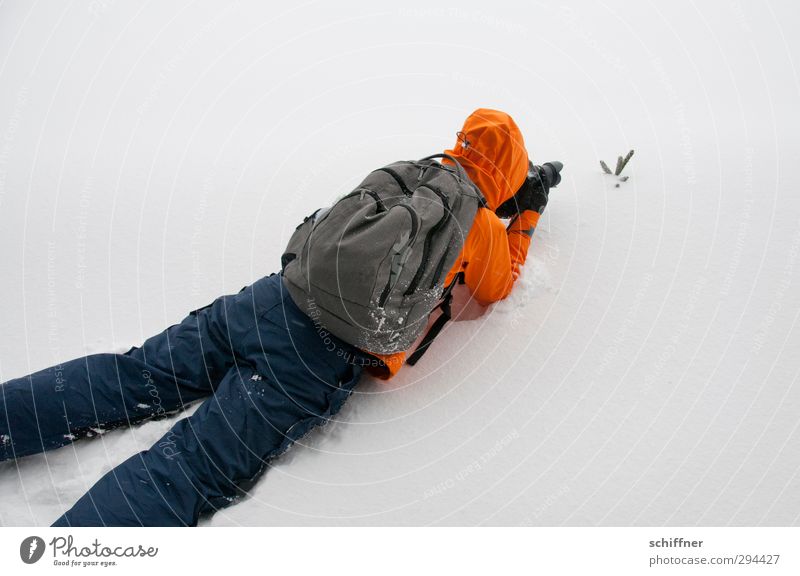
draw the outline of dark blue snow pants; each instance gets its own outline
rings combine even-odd
[[[199,516],[228,505],[245,494],[274,458],[299,437],[337,412],[356,385],[366,359],[362,353],[328,333],[295,305],[285,289],[279,273],[261,279],[234,295],[223,296],[124,354],[96,354],[73,360],[0,385],[0,461],[61,447],[98,429],[126,425],[176,412],[195,400],[208,397],[190,417],[179,420],[153,447],[134,455],[103,476],[54,526],[173,526],[196,525]]]

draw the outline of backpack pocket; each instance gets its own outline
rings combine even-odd
[[[304,250],[307,265],[305,271],[309,284],[329,294],[340,297],[345,318],[348,302],[364,307],[375,307],[399,279],[399,272],[413,250],[414,242],[419,226],[419,219],[412,207],[402,204],[387,206],[376,193],[363,189],[341,199],[316,223],[308,236]]]

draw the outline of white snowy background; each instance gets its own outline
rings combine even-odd
[[[452,145],[465,117],[478,106],[505,109],[519,122],[534,161],[562,160],[567,167],[534,239],[523,277],[511,297],[477,317],[452,324],[417,367],[406,367],[390,384],[366,379],[333,423],[303,439],[271,469],[247,499],[202,522],[208,525],[800,525],[800,289],[800,81],[794,59],[800,52],[796,1],[427,2],[144,2],[101,0],[61,2],[11,0],[0,7],[0,382],[88,353],[126,349],[184,317],[186,313],[278,269],[281,250],[300,218],[353,186],[377,165],[434,153]],[[175,418],[106,434],[51,452],[0,465],[0,525],[49,525],[106,471],[162,436]],[[633,147],[636,151],[620,187],[598,167]]]

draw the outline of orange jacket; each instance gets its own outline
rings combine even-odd
[[[504,112],[488,109],[478,109],[467,118],[454,147],[445,151],[459,162],[487,200],[487,208],[479,208],[458,258],[446,277],[446,286],[460,270],[464,272],[464,280],[473,297],[484,305],[503,299],[509,294],[525,260],[533,231],[540,215],[533,211],[526,211],[514,219],[508,228],[494,211],[500,204],[514,195],[524,182],[528,169],[528,156],[521,132],[511,117]],[[386,366],[368,369],[372,374],[385,379],[395,375],[405,361],[405,352],[379,356]]]

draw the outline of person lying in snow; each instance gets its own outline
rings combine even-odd
[[[415,363],[449,316],[449,293],[455,282],[463,282],[477,301],[486,305],[508,296],[524,262],[533,232],[548,199],[549,188],[559,183],[560,163],[530,164],[521,132],[508,113],[480,108],[467,118],[453,149],[417,162],[398,162],[372,172],[358,188],[326,209],[316,211],[298,226],[283,256],[281,272],[267,275],[235,294],[222,296],[124,354],[91,354],[0,385],[0,460],[10,460],[63,446],[96,432],[172,414],[201,399],[207,398],[190,417],[179,420],[153,447],[134,455],[100,478],[53,526],[195,526],[200,516],[231,504],[254,484],[272,460],[314,426],[325,422],[339,410],[365,371],[379,378],[392,378],[406,361],[406,352],[418,341],[437,302],[442,311],[407,363]],[[512,218],[507,226],[500,217]]]

